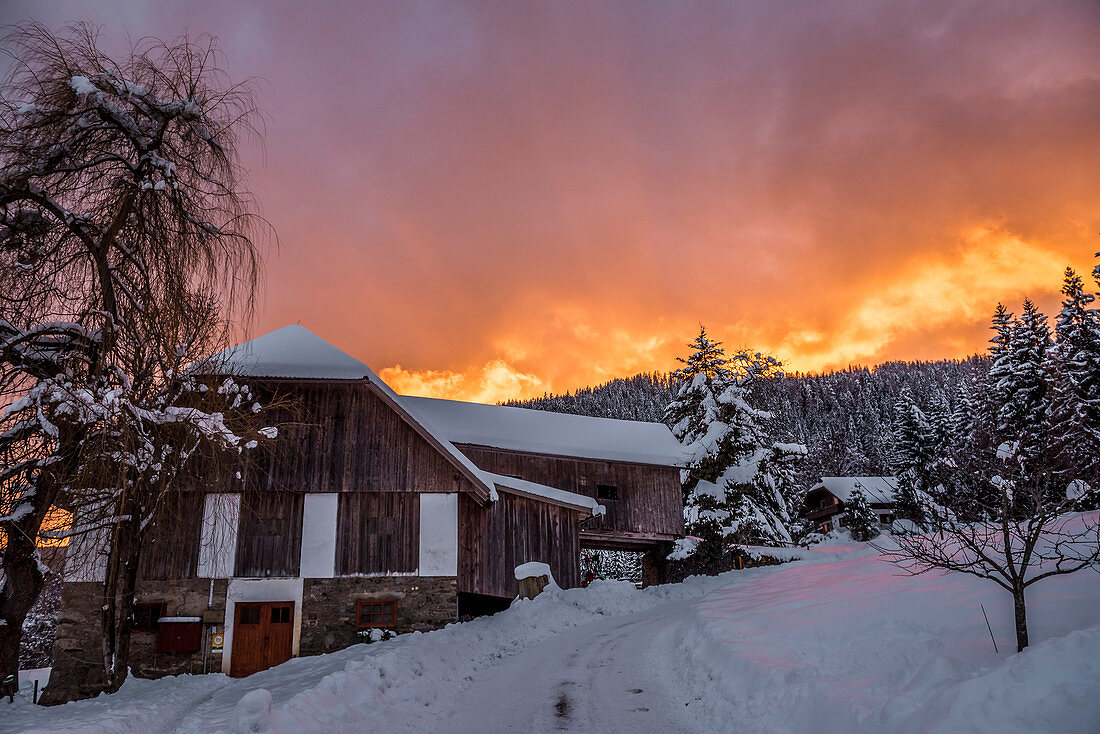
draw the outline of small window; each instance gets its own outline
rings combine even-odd
[[[161,602],[156,602],[152,603],[143,603],[135,604],[133,610],[133,623],[132,630],[135,632],[149,633],[157,631],[159,626],[157,620],[165,615],[165,603]]]
[[[245,606],[240,608],[239,613],[239,624],[259,624],[261,610],[259,606]]]
[[[356,606],[356,623],[358,628],[369,628],[392,627],[396,626],[396,600],[358,600]]]
[[[271,623],[276,624],[290,623],[291,619],[291,607],[287,606],[282,607],[271,607]]]
[[[597,499],[602,500],[619,500],[619,491],[617,485],[597,484]]]

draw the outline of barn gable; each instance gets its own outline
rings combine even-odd
[[[374,394],[425,440],[448,459],[470,483],[470,489],[481,503],[495,498],[495,486],[472,462],[426,420],[411,409],[365,364],[320,338],[304,327],[296,324],[286,326],[257,338],[220,352],[201,362],[195,369],[206,372],[259,378],[266,381],[289,380],[297,383],[303,381],[362,381],[368,384]],[[334,410],[339,410],[340,405],[329,405]]]

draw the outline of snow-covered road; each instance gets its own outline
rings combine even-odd
[[[675,700],[666,689],[664,672],[669,661],[659,659],[674,628],[682,621],[683,602],[669,602],[652,609],[575,628],[502,661],[470,685],[450,709],[425,718],[421,731],[443,734],[492,734],[508,732],[628,732],[635,734],[697,731],[690,718],[684,715],[684,702]]]
[[[1014,653],[1011,598],[991,582],[960,575],[904,576],[863,543],[801,551],[806,560],[643,590],[626,583],[598,582],[588,588],[548,592],[488,618],[314,657],[299,658],[241,680],[214,675],[128,681],[118,694],[44,710],[23,701],[0,713],[0,733],[73,734],[339,734],[371,730],[397,734],[491,734],[495,732],[651,732],[736,731],[748,734],[915,734],[1049,732],[1100,733],[1100,578],[1092,571],[1049,579],[1037,585],[1027,599],[1033,645],[1021,654]],[[982,606],[1002,647],[993,650]]]

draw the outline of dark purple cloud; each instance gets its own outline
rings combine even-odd
[[[1037,2],[660,3],[183,3],[163,6],[124,3],[8,4],[7,18],[32,15],[53,26],[78,18],[100,23],[110,44],[130,35],[210,32],[220,37],[234,77],[262,76],[261,104],[269,118],[265,157],[250,156],[256,191],[283,244],[269,262],[266,300],[257,331],[298,320],[379,368],[400,364],[407,371],[387,373],[398,384],[488,399],[516,390],[562,389],[643,369],[666,369],[700,320],[727,341],[769,347],[801,370],[887,359],[962,355],[984,348],[985,323],[995,301],[1031,294],[1051,304],[1066,263],[1087,270],[1100,228],[1100,4]]]

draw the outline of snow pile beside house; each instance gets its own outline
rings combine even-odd
[[[221,675],[185,676],[155,680],[128,679],[119,693],[48,709],[18,704],[11,719],[16,730],[36,734],[121,734],[156,731],[186,734],[316,732],[356,732],[373,728],[382,732],[413,731],[426,706],[439,705],[458,696],[473,676],[528,646],[585,623],[647,609],[670,598],[698,597],[723,583],[722,579],[706,578],[644,592],[627,582],[597,581],[586,589],[550,590],[531,601],[518,601],[504,613],[426,633],[410,633],[386,642],[358,645],[331,654],[293,659],[277,667],[237,681]]]

